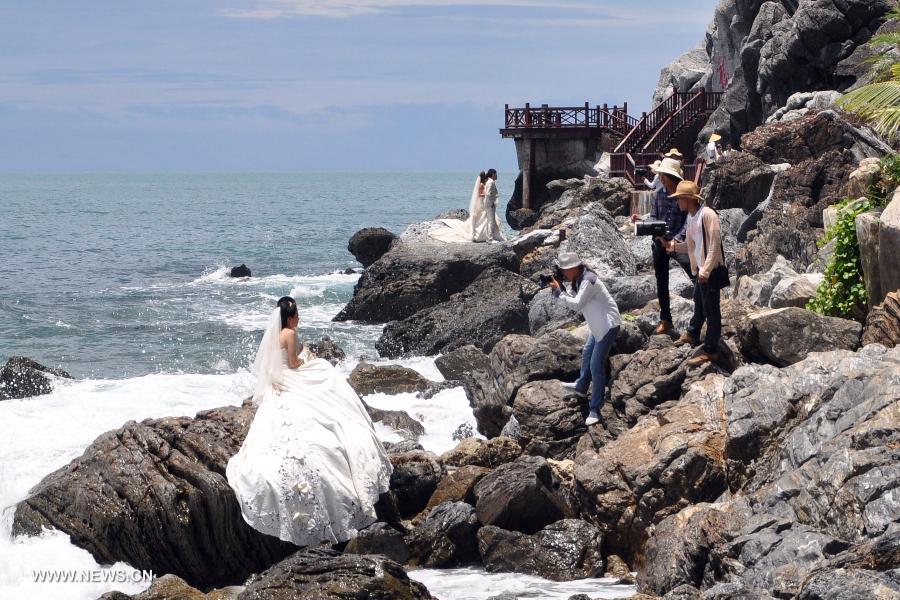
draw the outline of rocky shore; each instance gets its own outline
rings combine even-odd
[[[446,383],[432,382],[408,368],[361,363],[349,377],[358,394],[418,393],[427,399],[448,386],[464,386],[480,436],[460,430],[458,447],[438,456],[421,447],[422,425],[407,412],[369,408],[372,418],[399,432],[404,440],[387,446],[394,468],[390,489],[377,504],[379,521],[346,544],[301,549],[257,533],[243,522],[224,467],[240,446],[255,412],[249,403],[181,417],[132,421],[99,437],[79,458],[43,479],[15,509],[14,535],[36,535],[43,527],[61,530],[102,564],[122,561],[160,576],[136,599],[187,598],[432,598],[426,587],[408,577],[407,569],[479,566],[491,572],[523,573],[560,581],[606,576],[637,585],[638,597],[674,599],[806,599],[900,598],[900,291],[890,285],[900,278],[900,191],[884,211],[858,219],[863,266],[880,286],[859,321],[824,316],[806,309],[834,246],[818,244],[839,200],[863,194],[879,176],[875,163],[893,149],[864,126],[832,106],[840,92],[855,84],[864,42],[883,26],[887,0],[747,2],[721,1],[704,45],[664,69],[657,94],[691,90],[713,75],[711,57],[724,54],[738,66],[725,100],[708,124],[740,148],[705,171],[702,193],[720,215],[733,286],[722,296],[723,332],[719,361],[691,369],[684,364],[694,350],[673,345],[673,336],[652,335],[658,316],[649,240],[630,235],[628,181],[603,177],[551,181],[545,202],[517,237],[503,244],[442,244],[428,239],[428,222],[401,233],[366,228],[352,237],[348,248],[365,267],[351,300],[335,319],[385,324],[377,347],[382,357],[433,355]],[[610,388],[597,426],[585,427],[586,400],[559,385],[577,377],[587,330],[580,316],[554,303],[539,281],[561,251],[576,251],[603,279],[623,312],[623,323],[610,355]],[[0,371],[3,395],[40,393],[49,385],[45,368],[18,359]],[[670,279],[675,328],[683,331],[692,311],[690,280],[675,268]],[[111,591],[102,598],[124,600],[132,596]],[[335,362],[341,349],[323,340]]]

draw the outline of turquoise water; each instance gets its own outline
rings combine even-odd
[[[52,366],[60,366],[78,378],[122,378],[154,373],[230,373],[247,366],[274,301],[281,295],[294,294],[303,310],[301,336],[308,339],[328,332],[356,355],[371,353],[379,328],[329,322],[351,295],[356,277],[333,273],[360,266],[346,249],[349,237],[363,226],[383,226],[399,234],[408,224],[430,218],[446,209],[466,206],[474,175],[466,173],[428,174],[180,174],[106,175],[0,175],[0,251],[6,272],[0,283],[0,359],[22,354]],[[230,280],[224,268],[246,262],[255,276],[248,281]]]

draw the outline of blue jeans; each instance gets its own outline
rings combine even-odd
[[[579,377],[576,383],[576,392],[585,393],[593,380],[593,387],[589,404],[590,412],[596,415],[605,396],[606,378],[605,365],[610,349],[618,334],[619,326],[609,330],[603,338],[598,342],[593,335],[589,336],[583,350],[583,361]]]

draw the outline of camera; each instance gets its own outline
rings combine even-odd
[[[634,235],[637,236],[654,236],[652,237],[665,236],[668,232],[667,224],[665,221],[657,220],[646,220],[642,221],[636,221],[634,224]]]
[[[650,173],[650,170],[648,166],[635,166],[634,171],[636,179],[637,178],[647,177]]]
[[[549,285],[551,280],[554,279],[561,284],[565,280],[561,269],[557,266],[555,266],[553,271],[549,274],[541,274],[539,277],[541,287],[545,287]]]

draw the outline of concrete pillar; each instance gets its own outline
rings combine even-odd
[[[525,209],[531,209],[531,180],[533,175],[535,164],[535,140],[530,138],[527,142],[527,158],[526,167],[523,171],[522,194],[522,207]]]

